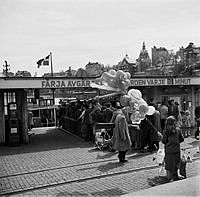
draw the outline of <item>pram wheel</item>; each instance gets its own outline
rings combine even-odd
[[[113,149],[111,144],[108,145],[108,150],[109,152],[113,152]]]

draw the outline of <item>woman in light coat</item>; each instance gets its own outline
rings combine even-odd
[[[114,122],[115,124],[115,126],[113,134],[113,139],[114,137],[113,144],[113,149],[118,150],[119,153],[118,154],[119,162],[126,162],[125,157],[126,153],[131,147],[131,140],[129,135],[128,124],[124,114],[121,109],[118,109],[118,112]]]

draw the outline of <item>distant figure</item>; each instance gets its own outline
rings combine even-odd
[[[93,129],[93,124],[94,124],[90,116],[91,111],[92,113],[93,107],[92,103],[93,102],[89,101],[84,105],[84,109],[85,108],[83,113],[81,117],[80,117],[82,120],[81,132],[81,136],[87,141],[92,141],[93,139],[93,132],[92,127]]]
[[[154,106],[155,108],[156,105],[153,98],[152,97],[149,101],[149,106]]]
[[[111,120],[113,114],[113,110],[111,108],[111,104],[109,103],[106,104],[106,109],[103,110],[103,114],[104,122],[109,123]]]
[[[200,132],[200,106],[197,106],[195,109],[195,117],[197,128],[197,130],[195,132],[195,137],[197,140]]]
[[[33,114],[31,110],[28,110],[28,131],[32,131],[30,130],[32,129],[34,124],[33,119]]]
[[[97,100],[93,100],[93,107],[94,105],[92,112],[90,114],[91,117],[95,124],[96,123],[103,123],[104,121],[102,109],[101,109],[102,107],[98,101]]]
[[[178,120],[179,110],[178,105],[176,105],[173,99],[169,101],[168,114],[168,116],[173,116],[177,119],[175,120]]]
[[[187,110],[186,111],[182,113],[182,121],[183,133],[184,137],[186,137],[190,136],[190,128],[192,123],[191,114],[190,116],[190,112],[191,111]]]
[[[168,108],[165,102],[166,101],[162,101],[162,103],[159,110],[160,112],[161,124],[161,128],[163,132],[164,129],[166,120],[168,116]]]
[[[149,116],[148,114],[147,119],[148,121],[149,119],[150,127],[150,141],[149,152],[155,151],[159,149],[159,141],[162,139],[158,139],[161,137],[159,137],[159,133],[161,130],[160,114],[158,110],[156,108],[154,114]]]

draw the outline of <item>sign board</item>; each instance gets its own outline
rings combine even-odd
[[[33,88],[37,89],[54,88],[52,89],[61,88],[78,88],[91,87],[91,83],[94,82],[95,78],[60,78],[62,77],[46,78],[32,77],[30,78],[0,78],[0,89],[20,89],[18,88],[26,89]],[[180,78],[164,77],[166,78],[158,77],[150,78],[132,78],[130,79],[131,83],[131,86],[135,87],[142,86],[173,86],[182,85],[180,86],[189,85],[200,85],[200,77],[184,77]]]
[[[11,128],[11,134],[17,134],[17,128]]]
[[[193,78],[142,78],[140,79],[131,79],[131,85],[134,86],[158,86],[181,85],[197,85],[199,83],[200,86],[200,77],[198,81],[196,80],[191,79]]]
[[[74,79],[72,80],[42,80],[41,83],[41,88],[68,88],[72,87],[70,88],[79,87],[90,87],[90,85],[91,81],[89,80],[80,80],[82,79],[78,80]]]
[[[10,104],[10,110],[16,110],[17,109],[17,105],[15,103],[11,103],[13,104]]]

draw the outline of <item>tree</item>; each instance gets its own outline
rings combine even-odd
[[[31,77],[31,73],[27,71],[17,71],[17,73],[15,73],[15,77]]]

